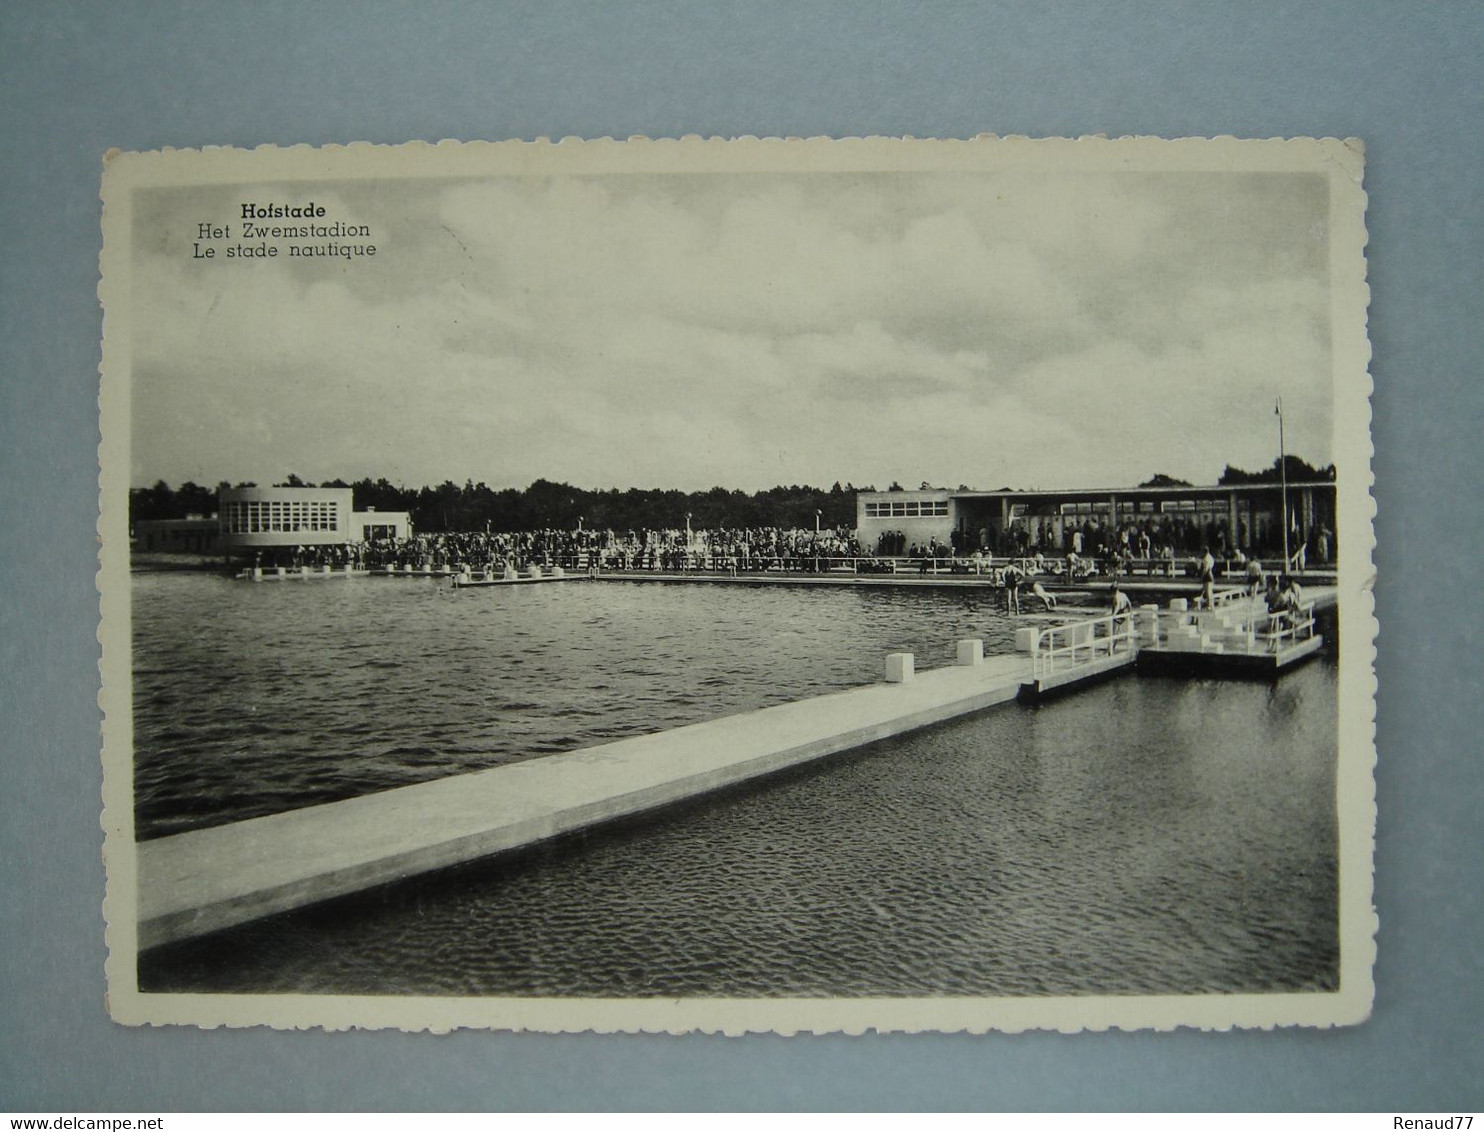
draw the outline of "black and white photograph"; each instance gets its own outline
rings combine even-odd
[[[121,1023],[683,1032],[1164,1028],[1350,1024],[1371,1011],[1374,712],[1370,434],[1362,148],[1337,140],[688,140],[178,151],[112,154],[104,175],[101,589],[109,1008]]]

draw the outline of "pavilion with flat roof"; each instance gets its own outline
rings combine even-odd
[[[1229,554],[1239,549],[1260,557],[1282,556],[1287,513],[1289,554],[1306,545],[1310,563],[1335,560],[1336,483],[1330,480],[1288,483],[1285,509],[1284,487],[1277,483],[1142,486],[1117,488],[1005,489],[990,491],[937,489],[859,493],[857,497],[857,536],[864,547],[876,550],[884,535],[896,536],[907,547],[949,547],[964,554],[978,550],[998,554],[1029,552],[1064,553],[1080,543],[1084,554],[1119,545],[1125,530],[1135,542],[1146,533],[1156,551],[1168,542],[1177,554],[1197,553],[1204,547]]]

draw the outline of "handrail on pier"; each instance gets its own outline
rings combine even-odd
[[[1266,618],[1261,618],[1254,624],[1253,639],[1263,642],[1271,651],[1281,651],[1285,641],[1294,644],[1312,638],[1315,634],[1314,603],[1308,602],[1295,609],[1282,609],[1268,614]]]
[[[1033,678],[1037,680],[1122,653],[1135,654],[1138,647],[1138,632],[1134,616],[1128,612],[1072,621],[1032,631],[1030,644]]]

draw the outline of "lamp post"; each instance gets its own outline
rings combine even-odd
[[[821,530],[821,519],[822,513],[821,509],[815,509],[814,513],[815,519],[814,546],[814,571],[817,575],[820,571],[819,554],[819,542]]]
[[[1275,409],[1278,420],[1280,459],[1279,457],[1281,499],[1280,512],[1282,526],[1283,572],[1287,572],[1289,565],[1289,555],[1286,474],[1286,455],[1284,439],[1284,422],[1280,395],[1277,399]]]

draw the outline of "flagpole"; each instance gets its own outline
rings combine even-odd
[[[1280,457],[1281,509],[1281,519],[1283,530],[1283,572],[1287,572],[1289,565],[1289,533],[1287,509],[1286,466],[1286,454],[1284,440],[1281,394],[1277,400],[1275,410],[1278,417]]]

